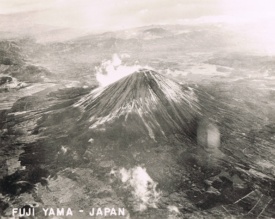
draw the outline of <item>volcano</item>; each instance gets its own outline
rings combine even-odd
[[[145,135],[155,140],[160,137],[167,137],[172,134],[177,134],[183,137],[191,138],[195,133],[197,120],[201,114],[201,108],[196,94],[193,88],[182,85],[154,71],[144,69],[136,72],[104,88],[98,88],[78,101],[74,106],[81,108],[83,115],[80,121],[81,124],[89,122],[89,130],[105,130],[114,127],[124,127],[124,132],[143,136]]]
[[[146,218],[157,215],[153,218],[171,218],[171,208],[175,205],[180,218],[189,218],[209,211],[210,218],[218,211],[221,219],[229,215],[249,213],[255,218],[265,209],[266,215],[273,215],[273,196],[275,181],[271,175],[262,171],[241,151],[248,150],[253,153],[253,144],[248,137],[241,137],[239,128],[247,124],[232,109],[216,99],[198,86],[180,84],[152,70],[142,69],[105,87],[99,87],[92,90],[72,89],[54,92],[46,100],[52,105],[9,115],[8,120],[16,121],[16,124],[9,124],[7,132],[17,136],[13,148],[20,146],[19,164],[22,168],[0,179],[0,192],[11,197],[27,195],[30,204],[35,201],[42,206],[58,205],[63,204],[77,209],[90,208],[90,206],[102,206],[102,202],[109,206],[124,206],[133,218]],[[34,193],[36,187],[39,188],[39,194]]]
[[[27,152],[21,155],[21,163],[26,165],[36,162],[55,168],[56,160],[63,165],[67,165],[69,160],[78,163],[83,163],[83,157],[88,157],[88,160],[105,150],[116,160],[122,161],[116,157],[121,157],[121,152],[124,150],[125,157],[132,157],[135,150],[142,150],[137,153],[144,153],[151,148],[165,144],[170,145],[172,141],[174,145],[187,144],[195,144],[198,124],[203,114],[199,99],[197,90],[191,87],[180,84],[152,70],[142,69],[115,82],[106,87],[99,87],[84,95],[73,102],[70,101],[70,106],[62,107],[57,110],[51,110],[38,120],[37,125],[33,133],[39,133],[40,138],[38,142],[29,144],[26,148]],[[34,151],[35,156],[29,152]]]

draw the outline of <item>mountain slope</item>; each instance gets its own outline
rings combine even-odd
[[[200,108],[197,97],[192,88],[183,86],[151,70],[140,70],[105,88],[98,89],[83,97],[75,106],[81,107],[84,111],[82,121],[89,121],[91,129],[101,128],[113,122],[118,119],[125,125],[129,126],[129,123],[141,123],[149,135],[153,139],[160,135],[166,137],[167,134],[176,133],[181,133],[188,137],[194,130],[196,119],[200,114]]]
[[[105,202],[107,207],[116,203],[127,208],[133,218],[148,218],[148,215],[164,215],[157,218],[170,218],[170,206],[177,206],[179,218],[202,217],[211,218],[216,215],[220,218],[232,216],[248,215],[255,218],[263,211],[267,217],[274,217],[274,178],[266,171],[261,171],[251,164],[257,160],[245,155],[264,153],[260,146],[252,150],[257,145],[253,143],[240,131],[241,127],[252,123],[243,123],[249,116],[241,120],[236,112],[228,110],[236,106],[221,108],[222,101],[215,101],[203,90],[183,86],[151,70],[140,70],[106,87],[96,89],[88,94],[82,93],[82,97],[71,95],[77,90],[59,91],[50,98],[57,96],[56,104],[39,111],[34,110],[12,114],[6,119],[16,124],[9,124],[5,132],[11,134],[14,142],[11,149],[20,147],[19,164],[20,169],[0,179],[0,193],[12,197],[20,195],[28,197],[29,203],[36,201],[41,206],[65,204],[76,209],[90,208],[90,206],[100,206]],[[220,149],[224,154],[219,157],[194,143],[193,138],[198,125],[200,131],[210,133],[212,137],[220,131],[222,136]],[[144,197],[136,197],[134,181],[144,184],[146,189]],[[143,212],[136,211],[139,202],[149,208]],[[217,126],[213,126],[208,120],[217,117]],[[39,193],[34,195],[35,187],[39,187]],[[18,207],[18,203],[13,203],[13,207]],[[128,181],[124,182],[125,174]],[[210,142],[212,147],[213,137]],[[206,121],[200,122],[207,117]],[[32,193],[32,198],[28,193]]]

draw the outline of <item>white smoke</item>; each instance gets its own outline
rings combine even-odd
[[[156,189],[157,183],[153,181],[151,177],[148,174],[145,168],[138,166],[128,170],[124,168],[123,168],[119,170],[117,175],[120,179],[127,187],[131,187],[132,189],[132,193],[135,202],[133,207],[135,211],[143,211],[147,209],[149,207],[154,208],[158,207],[156,205],[160,197],[160,193],[156,191]]]
[[[96,67],[96,78],[102,88],[109,85],[119,80],[124,77],[129,75],[137,71],[142,68],[150,68],[148,67],[143,67],[137,64],[131,65],[129,65],[129,66],[124,63],[123,62],[121,58],[129,58],[129,54],[123,54],[120,56],[117,54],[113,54],[112,58],[111,60],[103,61],[100,66]]]

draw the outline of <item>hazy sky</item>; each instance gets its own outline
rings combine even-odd
[[[102,31],[125,28],[154,24],[169,24],[218,22],[233,23],[263,21],[270,20],[275,18],[275,0],[0,0],[0,26],[1,30],[7,31],[31,27],[36,28],[47,26],[62,28],[82,28],[93,31]]]

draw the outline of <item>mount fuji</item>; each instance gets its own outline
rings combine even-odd
[[[93,131],[124,127],[122,132],[124,136],[128,134],[142,136],[148,136],[153,140],[164,137],[165,138],[172,134],[176,134],[185,138],[190,138],[195,135],[198,118],[202,115],[199,101],[196,93],[193,88],[182,85],[152,70],[142,69],[106,87],[93,90],[91,93],[81,98],[74,106],[80,108],[83,113],[79,123],[89,125],[89,130]]]

